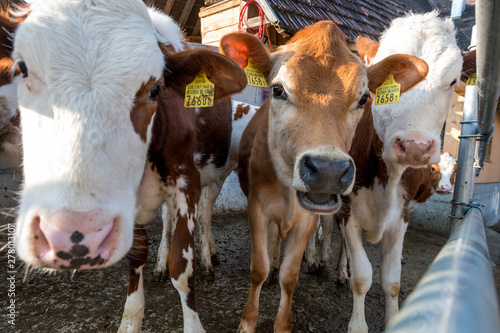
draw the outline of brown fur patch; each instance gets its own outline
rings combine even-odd
[[[152,117],[156,111],[158,106],[157,99],[160,95],[151,99],[150,92],[155,82],[155,78],[151,78],[150,80],[142,85],[136,94],[134,105],[130,114],[130,117],[135,131],[141,138],[145,143],[147,138],[147,130],[150,123]]]
[[[233,121],[235,121],[242,118],[245,115],[249,113],[250,107],[249,105],[244,106],[244,104],[239,104],[234,115]]]

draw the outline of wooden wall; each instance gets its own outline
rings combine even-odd
[[[241,0],[224,0],[208,7],[201,8],[199,15],[201,23],[201,35],[202,43],[208,45],[218,46],[220,38],[227,33],[238,31],[238,24],[241,4]]]
[[[463,94],[463,87],[457,91],[459,92],[453,94],[450,104],[449,114],[446,123],[445,136],[443,150],[458,158],[459,142],[458,136],[461,134],[461,126],[460,121],[462,120],[464,103],[464,97],[459,94]],[[475,178],[475,183],[485,183],[500,182],[500,115],[500,108],[497,108],[497,112],[495,118],[495,127],[497,129],[489,146],[484,168],[481,172],[479,177]]]

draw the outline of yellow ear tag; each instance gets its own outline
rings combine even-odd
[[[247,65],[244,69],[245,72],[247,77],[247,81],[248,85],[258,87],[267,87],[266,79],[265,78],[262,72],[254,66],[252,58],[248,58],[248,63]]]
[[[466,83],[467,86],[473,86],[477,85],[477,73],[475,73],[471,75],[468,79]]]
[[[209,107],[213,106],[214,100],[214,89],[215,85],[209,81],[205,73],[206,72],[201,71],[190,84],[187,85],[186,88],[184,106],[189,108],[198,107]]]
[[[391,73],[388,77],[383,84],[376,89],[375,100],[375,105],[382,105],[395,103],[399,102],[401,88],[401,84],[397,83],[394,79],[394,75]]]

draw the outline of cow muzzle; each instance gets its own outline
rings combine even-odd
[[[348,194],[354,181],[355,171],[354,162],[350,159],[336,159],[307,155],[303,155],[300,161],[298,171],[300,182],[302,186],[295,186],[297,201],[302,208],[317,214],[330,214],[335,212],[340,208],[341,204],[340,194]]]
[[[97,268],[106,266],[108,260],[114,253],[118,240],[117,234],[121,224],[120,217],[108,218],[103,216],[99,210],[93,211],[81,212],[64,209],[50,214],[39,213],[32,218],[32,228],[35,254],[39,259],[44,267],[60,269],[82,269]]]
[[[394,143],[393,150],[397,159],[398,163],[405,165],[416,166],[424,166],[429,164],[431,158],[435,153],[436,149],[436,145],[435,141],[431,140],[422,141],[418,140],[408,139],[403,139],[397,138]]]

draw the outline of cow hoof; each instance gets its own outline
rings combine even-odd
[[[312,275],[319,275],[319,266],[314,263],[310,264],[307,264],[306,269],[306,273]]]
[[[218,255],[219,254],[215,254],[211,256],[211,259],[212,265],[219,265],[220,263],[220,261]]]
[[[166,282],[169,277],[168,270],[162,271],[156,271],[156,269],[153,273],[153,280],[159,282],[163,283]]]
[[[213,269],[206,268],[206,269],[203,268],[199,270],[198,273],[201,278],[202,279],[206,281],[214,281],[215,279],[215,274]]]
[[[337,279],[336,282],[337,286],[342,289],[349,289],[349,285],[348,280],[344,279]]]
[[[318,276],[325,278],[328,278],[330,273],[330,268],[328,264],[322,261],[321,261],[318,266]]]

